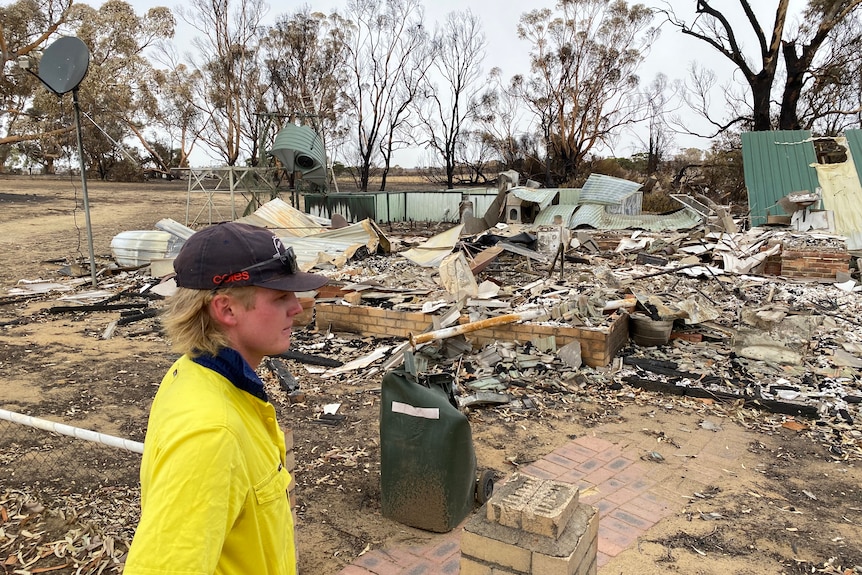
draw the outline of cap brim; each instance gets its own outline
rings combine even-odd
[[[328,277],[321,275],[304,272],[297,272],[292,274],[279,275],[264,281],[254,283],[256,286],[283,291],[300,292],[316,290],[324,285],[329,281]]]

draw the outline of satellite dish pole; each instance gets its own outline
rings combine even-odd
[[[49,46],[44,52],[39,65],[38,77],[46,87],[60,97],[71,90],[73,98],[73,103],[82,185],[83,200],[88,241],[92,285],[97,287],[96,267],[88,195],[78,95],[78,87],[88,71],[90,53],[86,45],[78,37],[62,37]]]

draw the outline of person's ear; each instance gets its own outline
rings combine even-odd
[[[214,320],[221,325],[230,326],[235,326],[237,321],[236,308],[239,304],[236,300],[225,294],[217,293],[212,299],[209,305],[210,313]]]

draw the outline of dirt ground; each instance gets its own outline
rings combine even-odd
[[[622,389],[609,383],[574,393],[547,394],[541,412],[526,417],[503,409],[481,408],[470,415],[479,466],[505,477],[521,465],[539,459],[572,438],[587,434],[612,437],[639,436],[656,427],[671,433],[698,427],[706,411],[726,419],[724,425],[743,425],[750,436],[746,457],[697,502],[685,501],[631,549],[612,560],[600,573],[758,574],[763,573],[862,573],[862,472],[857,461],[836,456],[827,446],[796,430],[769,424],[769,415],[752,411],[739,418],[728,407],[681,402],[653,393]],[[118,327],[109,340],[102,337],[108,325],[120,317],[120,312],[52,313],[51,308],[62,305],[59,292],[25,298],[5,296],[21,280],[70,281],[59,273],[63,266],[88,261],[88,242],[80,179],[50,179],[0,176],[0,408],[138,441],[144,440],[148,408],[160,379],[175,357],[154,319]],[[351,373],[324,380],[298,363],[288,362],[306,399],[292,404],[268,371],[263,374],[284,426],[293,429],[295,440],[300,573],[333,575],[369,549],[424,544],[435,535],[382,518],[380,511],[378,414],[380,374]],[[54,567],[53,573],[117,572],[136,521],[135,456],[93,457],[93,461],[127,483],[106,495],[101,481],[68,480],[69,469],[26,467],[26,460],[8,452],[28,444],[22,438],[7,442],[0,431],[0,462],[19,467],[0,477],[0,523],[0,573],[23,573]],[[113,184],[89,181],[88,190],[94,249],[100,266],[110,263],[110,240],[121,231],[151,229],[163,217],[186,223],[186,183]],[[87,532],[115,542],[90,566],[49,554],[21,571],[27,551],[62,539],[83,523]],[[384,342],[339,333],[327,338],[311,326],[295,331],[294,349],[322,356],[364,355]],[[104,275],[97,286],[114,294],[140,282],[134,274]],[[346,418],[337,425],[324,425],[317,419],[325,404],[339,403]],[[25,531],[34,537],[20,535],[11,501],[29,500],[17,515],[31,517]],[[205,207],[202,197],[193,197],[189,208],[193,218]],[[82,507],[70,519],[69,501]],[[714,521],[701,520],[703,512],[719,515]],[[52,510],[66,506],[60,521]],[[80,494],[100,498],[96,506]],[[29,439],[39,452],[38,442],[54,439]]]

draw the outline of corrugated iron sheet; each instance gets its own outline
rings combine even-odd
[[[614,205],[622,203],[626,197],[638,191],[642,186],[640,183],[601,174],[590,174],[581,190],[579,204],[593,204]]]
[[[810,131],[804,130],[790,131],[747,132],[742,134],[743,167],[746,187],[748,192],[749,208],[752,226],[759,226],[765,224],[768,215],[784,215],[784,211],[775,204],[788,193],[806,190],[814,192],[819,185],[816,170],[810,166],[817,161],[814,147],[810,139]]]
[[[474,192],[467,195],[467,200],[473,203],[473,215],[478,218],[484,217],[484,215],[492,205],[498,195],[498,191],[494,189],[491,189],[481,193],[476,193]]]
[[[304,194],[305,210],[310,214],[317,216],[331,219],[333,214],[340,214],[349,222],[358,222],[368,218],[379,220],[376,208],[376,193],[337,193],[335,194]]]
[[[299,266],[302,270],[307,271],[318,263],[331,263],[337,267],[341,266],[354,255],[357,250],[363,247],[367,248],[370,253],[375,253],[379,245],[387,253],[390,249],[389,241],[383,234],[369,219],[338,229],[325,231],[312,236],[300,237],[287,236],[278,233],[285,245],[293,247]]]
[[[156,223],[155,227],[160,230],[165,231],[185,241],[195,232],[195,230],[176,221],[170,218],[163,218]]]
[[[326,158],[323,142],[319,135],[308,126],[291,124],[289,123],[284,126],[275,137],[272,148],[269,152],[281,161],[287,172],[298,172],[302,175],[302,179],[325,189],[327,185]]]
[[[862,130],[856,129],[851,130],[846,130],[845,135],[849,149],[850,149],[857,175],[862,173]]]
[[[375,198],[376,214],[379,216],[375,219],[380,222],[397,222],[404,221],[406,212],[405,205],[407,194],[403,193],[376,193]]]
[[[398,254],[423,267],[437,267],[447,255],[451,254],[459,238],[464,224],[460,224],[430,238],[421,244]]]
[[[460,191],[451,190],[436,192],[416,192],[404,193],[404,208],[407,221],[427,221],[454,222],[460,220],[460,204],[462,196]]]
[[[238,219],[237,221],[261,227],[280,230],[280,235],[290,235],[298,237],[303,237],[320,233],[325,229],[321,225],[304,213],[294,208],[279,198],[276,198],[260,206],[253,214]]]
[[[536,217],[534,224],[537,225],[554,225],[554,217],[558,215],[562,218],[563,225],[567,227],[571,227],[570,224],[573,214],[578,207],[577,205],[566,205],[561,204],[557,205],[551,205],[541,211]]]
[[[508,191],[519,199],[540,205],[540,210],[545,208],[550,205],[559,192],[557,188],[540,188],[514,187]]]
[[[834,163],[816,164],[816,170],[821,189],[821,196],[823,208],[832,212],[835,232],[846,237],[848,249],[855,250],[862,248],[862,185],[858,176],[852,154],[846,137],[835,137],[834,142],[847,150],[847,161]]]
[[[559,205],[572,205],[577,206],[580,202],[581,188],[559,188]]]
[[[622,198],[619,204],[613,204],[605,206],[608,213],[630,215],[639,215],[642,211],[643,196],[642,192],[634,192]]]
[[[573,229],[583,225],[604,230],[633,229],[640,229],[657,232],[689,229],[700,225],[701,219],[697,214],[686,208],[671,214],[655,215],[644,214],[638,215],[630,215],[610,214],[605,210],[605,206],[597,204],[581,205],[572,218],[571,225]]]

